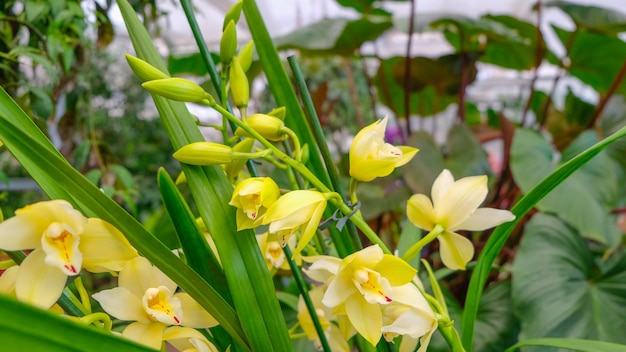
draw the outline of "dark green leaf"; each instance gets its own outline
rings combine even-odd
[[[20,302],[4,295],[0,294],[0,341],[2,341],[2,351],[7,352],[35,351],[58,352],[79,352],[83,351],[98,352],[118,351],[133,352],[148,352],[153,350],[105,331],[79,323],[64,316],[51,313]]]
[[[540,201],[537,207],[541,210],[555,213],[577,229],[585,237],[599,241],[613,247],[617,245],[621,234],[611,219],[609,212],[616,200],[615,196],[618,185],[618,181],[614,172],[610,171],[614,167],[605,154],[601,154],[575,174],[565,181],[550,194]],[[558,166],[558,161],[553,160],[553,150],[549,143],[539,134],[531,130],[517,129],[511,151],[511,169],[516,182],[519,186],[523,193],[527,193],[545,177],[551,173]],[[597,137],[591,131],[580,136],[570,147],[571,151],[565,150],[564,156],[573,156],[577,152],[585,149],[597,141]]]
[[[324,54],[353,55],[356,49],[360,48],[365,42],[374,40],[393,25],[388,17],[370,17],[366,19],[351,20],[342,18],[326,19],[299,29],[285,36],[274,39],[276,47],[280,50],[295,48],[307,53]]]
[[[129,190],[133,189],[134,183],[133,176],[128,169],[127,169],[121,165],[115,164],[110,164],[112,165],[108,165],[108,167],[116,176],[121,182],[124,187]]]
[[[566,47],[570,42],[570,48],[568,52],[569,64],[569,73],[598,91],[602,94],[608,91],[625,63],[626,53],[626,43],[619,38],[581,30],[574,32],[570,32],[557,27],[553,25],[554,30],[561,41]],[[626,80],[622,80],[615,93],[626,94]],[[574,36],[572,41],[571,36]]]
[[[449,133],[447,144],[441,149],[427,132],[419,131],[413,134],[408,144],[420,149],[416,157],[402,168],[405,181],[414,193],[430,194],[432,183],[443,169],[449,169],[456,178],[492,173],[486,153],[469,128],[463,124],[453,126]]]
[[[572,2],[559,0],[554,0],[545,2],[544,6],[549,7],[557,7],[570,16],[575,23],[579,28],[611,34],[615,34],[626,31],[626,14],[620,12],[614,9],[610,9],[587,5],[577,4]]]
[[[507,68],[519,70],[528,70],[534,68],[537,64],[541,62],[541,56],[546,49],[545,44],[541,35],[538,38],[538,30],[536,26],[530,23],[511,16],[499,15],[500,16],[487,15],[482,17],[485,20],[500,24],[513,31],[516,35],[515,39],[507,37],[490,37],[486,43],[484,53],[479,57],[479,61],[489,63]]]
[[[513,269],[513,296],[516,314],[520,317],[522,325],[521,338],[562,337],[598,340],[622,343],[626,343],[626,337],[623,333],[623,323],[626,319],[626,312],[623,308],[626,304],[626,257],[623,250],[616,251],[610,260],[601,260],[602,253],[594,254],[590,249],[588,243],[573,229],[554,216],[539,213],[528,223],[516,256]]]
[[[204,76],[209,73],[205,65],[201,54],[199,52],[184,56],[174,56],[170,55],[167,59],[168,70],[172,76],[175,76],[183,74],[191,74],[197,76]],[[212,52],[211,57],[214,63],[219,63],[219,56],[213,53]]]
[[[406,117],[404,101],[404,85],[397,82],[398,73],[394,73],[394,70],[401,70],[397,67],[404,65],[405,57],[393,57],[382,61],[373,80],[380,100],[384,104],[394,111],[398,117]],[[445,92],[437,93],[435,86],[429,86],[424,88],[418,93],[414,93],[410,94],[410,114],[416,114],[424,117],[431,116],[446,109],[451,104],[458,101],[458,96],[444,93]],[[414,89],[422,87],[414,85]]]
[[[542,339],[531,339],[522,341],[507,349],[506,352],[512,352],[522,347],[529,346],[542,346],[560,348],[565,348],[572,351],[591,352],[626,352],[626,346],[602,341],[585,340],[575,339],[551,338],[544,338]]]

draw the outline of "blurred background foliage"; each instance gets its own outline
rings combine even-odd
[[[327,18],[276,38],[275,44],[284,54],[296,54],[306,76],[316,109],[341,173],[347,175],[349,141],[356,131],[388,113],[396,121],[388,127],[387,141],[419,147],[420,151],[413,161],[389,177],[359,187],[363,213],[384,240],[402,252],[421,235],[404,220],[405,201],[412,193],[429,193],[434,178],[446,167],[457,178],[480,174],[490,175],[490,192],[486,206],[508,209],[553,169],[626,123],[626,43],[622,40],[626,27],[626,15],[616,11],[559,0],[538,2],[533,6],[539,23],[546,9],[558,9],[574,23],[573,30],[551,25],[549,35],[556,37],[562,49],[555,51],[546,44],[547,33],[535,24],[510,15],[488,14],[476,18],[415,13],[412,1],[391,1],[405,4],[407,17],[392,16],[383,6],[390,1],[336,0],[339,5],[356,10],[355,18]],[[120,62],[120,54],[108,48],[115,36],[110,18],[113,1],[44,0],[8,0],[0,5],[0,82],[74,166],[133,214],[166,239],[168,230],[156,184],[156,169],[164,165],[172,175],[179,170],[159,119],[136,80]],[[547,196],[513,233],[498,261],[481,304],[474,350],[501,351],[521,338],[566,337],[606,340],[625,344],[623,308],[626,304],[626,257],[624,250],[626,199],[626,140],[618,141]],[[388,55],[375,46],[364,54],[363,47],[391,31],[440,33],[452,49],[440,56]],[[27,176],[7,152],[0,153],[0,206],[7,217],[17,208],[43,197],[40,192],[21,190],[30,187]],[[444,278],[451,311],[459,325],[469,276],[466,272],[452,273],[441,267],[434,244],[422,254],[435,263],[437,277]],[[495,94],[496,99],[480,100],[481,91],[471,93],[482,72],[495,69],[525,78],[517,95]],[[211,84],[198,53],[171,53],[166,59],[173,74],[194,78],[208,88]],[[263,113],[275,108],[258,64],[248,72],[253,89],[253,108]],[[162,31],[157,20],[164,15],[153,0],[139,0],[131,2],[156,39]],[[479,252],[490,232],[467,233]],[[545,67],[552,68],[548,86],[539,84]],[[412,53],[411,34],[398,52]],[[445,345],[437,339],[428,350],[445,351]],[[294,312],[285,307],[288,320],[293,321]]]

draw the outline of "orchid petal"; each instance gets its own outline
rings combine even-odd
[[[102,307],[108,314],[113,316],[120,320],[135,321],[146,324],[151,321],[144,309],[141,300],[141,296],[137,296],[127,289],[123,287],[117,287],[110,289],[101,291],[92,295],[95,300],[99,302]]]
[[[121,232],[112,225],[102,220],[94,218],[89,218],[81,237],[79,248],[83,255],[83,267],[87,270],[94,273],[113,271],[121,271],[126,262],[138,256],[137,252],[130,244]]]
[[[186,293],[178,293],[173,296],[180,300],[183,313],[183,318],[180,325],[182,325],[194,328],[207,328],[215,326],[219,324],[216,319],[207,312],[190,296]]]
[[[294,256],[300,253],[307,245],[312,239],[315,235],[321,219],[322,215],[326,208],[326,200],[319,203],[308,221],[305,228],[302,232],[302,235],[299,240],[297,247],[294,249],[293,254]]]
[[[473,258],[474,252],[474,248],[472,242],[468,239],[456,233],[447,231],[437,237],[440,244],[440,256],[445,266],[454,270],[465,270],[467,263]]]
[[[374,266],[373,270],[379,273],[388,280],[392,286],[400,286],[411,282],[417,271],[405,261],[395,256],[386,254],[381,261]]]
[[[0,249],[8,251],[14,251],[34,248],[39,247],[42,235],[48,225],[47,223],[36,222],[25,216],[15,216],[0,223]]]
[[[438,207],[443,204],[446,198],[447,193],[454,183],[454,178],[450,171],[445,168],[434,181],[432,187],[431,193],[432,203],[434,207]]]
[[[45,264],[46,253],[40,249],[36,249],[27,256],[21,264],[15,285],[16,297],[20,300],[45,309],[50,308],[60,297],[67,281],[67,275],[60,270],[59,268]]]
[[[147,346],[153,349],[160,350],[162,345],[163,332],[166,326],[165,324],[158,322],[153,322],[146,324],[135,322],[127,326],[122,333],[122,336],[129,339]]]
[[[7,295],[14,296],[15,294],[15,286],[19,271],[20,266],[12,266],[4,271],[0,276],[0,292]]]
[[[307,276],[314,280],[318,282],[323,283],[327,282],[333,276],[337,274],[339,267],[341,263],[341,259],[335,257],[325,256],[314,256],[310,257],[303,257],[303,261],[309,262],[313,261],[313,263],[308,269],[304,269]]]
[[[437,223],[452,231],[457,228],[456,226],[463,221],[479,207],[486,197],[488,192],[487,185],[487,176],[475,176],[462,178],[454,183],[445,194],[445,198],[438,203],[434,204]]]
[[[499,225],[505,222],[513,221],[516,217],[510,211],[490,208],[479,208],[465,220],[457,225],[455,229],[451,229],[452,231],[457,230],[480,231],[488,229]]]
[[[358,291],[353,282],[352,281],[351,273],[340,273],[339,276],[335,276],[330,282],[328,286],[327,290],[321,303],[330,308],[333,308],[345,301],[351,296]]]
[[[423,230],[430,231],[435,227],[435,212],[432,204],[429,198],[422,194],[416,194],[411,196],[407,202],[407,216],[413,225]]]
[[[377,304],[369,304],[363,299],[352,299],[346,301],[345,306],[348,317],[350,321],[358,333],[364,337],[368,342],[374,346],[376,346],[381,337],[382,321],[382,314],[381,310]]]

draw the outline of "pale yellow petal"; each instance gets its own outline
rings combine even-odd
[[[23,216],[15,216],[0,223],[0,249],[10,251],[22,250],[27,249],[32,249],[40,246],[41,237],[43,236],[43,233],[49,224],[48,223],[34,222],[31,218]]]
[[[192,328],[177,326],[173,326],[165,329],[163,335],[163,339],[173,346],[179,351],[185,351],[210,352],[218,352],[219,350],[211,343],[198,331]]]
[[[376,266],[379,262],[383,260],[384,254],[381,248],[377,245],[373,245],[365,248],[348,256],[343,260],[342,265],[339,270],[341,271],[344,268],[349,266],[355,268],[365,267],[372,268]]]
[[[318,282],[323,283],[327,282],[332,276],[336,275],[339,267],[341,263],[341,259],[335,257],[327,256],[316,256],[312,257],[303,257],[304,262],[314,262],[308,269],[304,269],[307,276],[314,280]]]
[[[467,263],[473,258],[474,252],[474,248],[472,242],[468,239],[456,233],[446,231],[437,237],[440,244],[440,254],[442,261],[446,267],[455,270],[465,270]]]
[[[161,349],[163,339],[163,332],[166,326],[159,322],[153,322],[146,324],[137,322],[129,324],[122,333],[122,336],[129,339],[157,350]]]
[[[142,257],[137,257],[132,260],[128,261],[124,266],[118,277],[118,285],[128,290],[135,296],[139,298],[143,297],[147,289],[159,286],[153,274],[152,266],[146,258]]]
[[[392,255],[385,254],[380,262],[375,265],[372,269],[380,274],[381,276],[386,278],[392,286],[399,286],[411,282],[417,271],[405,261]]]
[[[115,287],[115,288],[104,290],[94,294],[92,296],[95,300],[99,302],[103,309],[109,314],[121,320],[132,321],[138,321],[142,323],[146,323],[150,322],[150,318],[146,313],[142,305],[141,297],[137,297],[131,292],[125,288],[121,287]]]
[[[0,276],[0,292],[7,295],[14,296],[15,294],[15,286],[18,275],[19,270],[19,266],[12,266],[4,271]]]
[[[126,262],[138,256],[137,252],[130,244],[120,231],[110,224],[102,220],[94,218],[90,218],[87,223],[81,236],[79,248],[83,255],[83,267],[87,270],[91,272],[121,271]]]
[[[412,196],[411,196],[407,202],[407,216],[411,223],[417,227],[424,230],[429,231],[435,227],[435,214],[433,206],[429,198],[422,194],[417,194]]]
[[[398,157],[395,162],[396,163],[396,167],[399,167],[404,165],[411,161],[412,159],[416,154],[419,150],[419,149],[413,147],[405,146],[397,146],[398,149],[402,152],[402,156]]]
[[[16,296],[19,300],[26,302],[45,309],[49,308],[59,299],[66,284],[67,279],[67,275],[58,268],[45,264],[45,258],[46,254],[40,249],[36,249],[27,256],[20,266],[15,286]]]
[[[319,202],[316,209],[314,211],[309,220],[308,220],[296,247],[293,252],[294,256],[299,254],[306,246],[312,239],[315,235],[320,222],[322,216],[326,207],[326,201],[324,200],[323,202]]]
[[[369,304],[363,299],[355,299],[347,300],[345,306],[348,317],[356,330],[366,340],[374,346],[376,346],[382,335],[382,315],[381,310],[378,304]]]
[[[182,311],[183,311],[181,325],[196,328],[207,328],[215,326],[219,324],[209,313],[186,293],[178,293],[173,296],[180,299]]]
[[[263,224],[273,223],[269,226],[274,228],[269,231],[274,234],[277,230],[292,228],[300,225],[309,220],[319,204],[326,201],[325,196],[320,192],[308,190],[295,190],[284,195],[274,202],[268,209],[263,220]]]
[[[480,231],[488,229],[499,225],[505,222],[513,221],[515,217],[510,211],[490,208],[479,208],[467,218],[467,219],[460,223],[454,228],[448,229],[451,231],[459,230]]]
[[[450,171],[445,168],[435,180],[432,186],[431,195],[433,207],[439,207],[444,201],[447,193],[454,183],[454,178]]]
[[[456,229],[458,224],[465,220],[472,213],[476,210],[486,197],[488,192],[487,183],[487,176],[475,176],[462,178],[453,184],[445,195],[444,199],[434,205],[437,222],[447,229]]]
[[[358,292],[356,287],[352,280],[352,273],[339,273],[339,275],[334,277],[330,282],[326,292],[322,301],[324,305],[330,308],[333,308],[342,303]]]

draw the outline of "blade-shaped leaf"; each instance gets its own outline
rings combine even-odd
[[[99,352],[114,351],[137,352],[148,352],[154,350],[102,330],[79,323],[64,316],[51,313],[20,302],[4,295],[0,294],[0,341],[2,341],[2,350],[7,352],[30,351],[62,352],[73,351],[88,351]]]
[[[576,339],[550,338],[545,338],[541,339],[531,339],[520,342],[504,351],[507,352],[513,352],[520,348],[528,346],[542,346],[560,348],[565,348],[573,351],[590,352],[626,352],[626,346],[618,344],[601,341],[584,340]]]

